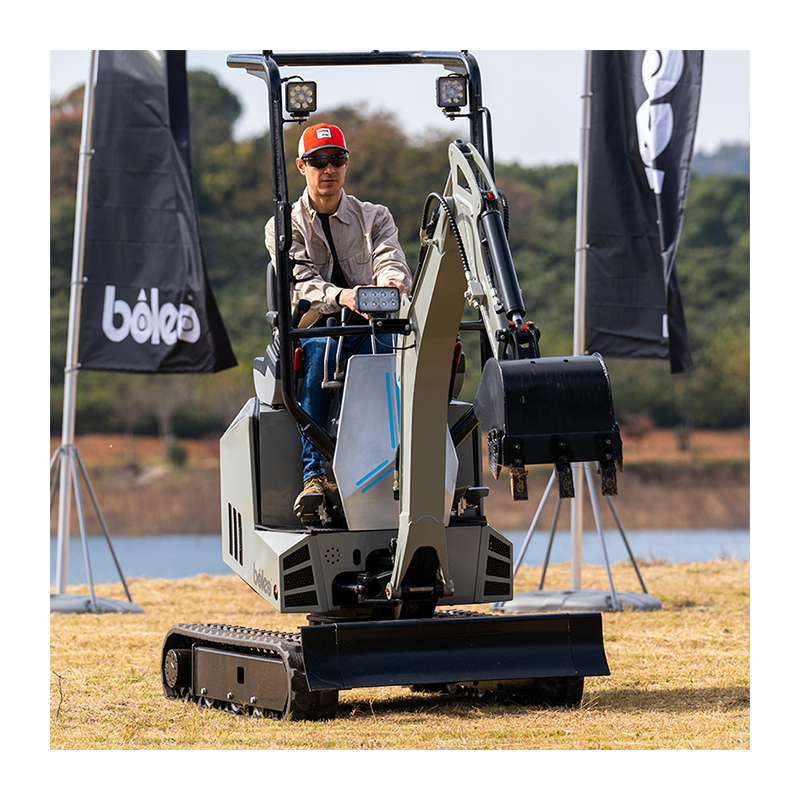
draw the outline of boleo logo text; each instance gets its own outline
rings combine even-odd
[[[664,171],[654,168],[654,161],[669,145],[673,133],[674,121],[672,105],[668,102],[654,103],[675,88],[679,82],[684,68],[683,50],[647,50],[644,55],[641,70],[643,84],[649,98],[639,107],[635,118],[639,143],[640,156],[645,166],[645,172],[650,186],[655,194],[661,194],[664,180]]]
[[[139,291],[136,304],[132,307],[124,300],[116,298],[116,287],[112,285],[105,286],[102,320],[102,329],[107,338],[114,342],[120,342],[130,335],[135,342],[142,344],[149,341],[153,345],[174,345],[178,340],[193,344],[200,338],[201,328],[198,316],[194,308],[187,303],[181,303],[179,307],[170,302],[159,305],[159,289],[154,287],[149,289],[149,298],[144,288]]]

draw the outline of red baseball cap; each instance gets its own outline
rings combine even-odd
[[[348,153],[343,132],[336,126],[324,123],[320,123],[307,128],[300,138],[298,145],[298,157],[302,158],[320,149],[336,147]]]

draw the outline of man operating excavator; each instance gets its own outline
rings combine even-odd
[[[334,125],[320,123],[306,128],[299,141],[296,166],[306,180],[306,188],[292,209],[292,244],[289,256],[293,265],[292,308],[302,299],[309,300],[310,308],[300,323],[300,327],[326,325],[331,316],[336,320],[363,323],[364,319],[356,313],[355,294],[359,286],[393,286],[403,293],[410,289],[412,280],[399,240],[397,227],[388,209],[384,206],[362,201],[343,191],[349,155],[343,131]],[[340,370],[351,355],[372,352],[391,352],[391,336],[379,335],[374,343],[371,336],[348,336],[331,346],[327,337],[306,338],[301,341],[306,365],[300,406],[313,420],[322,426],[326,424],[333,392],[323,386],[326,375],[333,375],[337,356]],[[323,454],[304,436],[302,449],[303,487],[294,504],[294,512],[305,525],[320,524],[319,509],[325,497],[333,505],[337,505],[337,486],[326,476]],[[266,225],[266,246],[275,264],[275,221],[273,217]]]

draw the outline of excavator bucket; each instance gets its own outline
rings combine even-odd
[[[498,683],[523,681],[527,679],[609,675],[603,644],[601,614],[541,614],[506,616],[471,614],[447,616],[421,620],[393,620],[374,622],[347,622],[308,626],[301,629],[303,657],[309,689],[313,691],[392,685]]]
[[[489,463],[495,478],[503,466],[517,471],[527,465],[553,463],[558,469],[562,496],[573,496],[563,488],[571,483],[570,464],[580,462],[599,462],[603,478],[603,494],[616,494],[615,462],[622,461],[622,446],[619,427],[615,419],[609,378],[602,356],[596,354],[589,356],[557,357],[511,360],[489,359],[484,368],[474,404],[475,414],[487,432]]]

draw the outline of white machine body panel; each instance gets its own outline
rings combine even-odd
[[[354,355],[348,362],[338,427],[337,446],[333,462],[333,470],[343,504],[348,527],[352,531],[398,528],[399,503],[393,496],[393,479],[396,455],[400,440],[400,395],[394,354]],[[449,517],[455,490],[458,460],[452,440],[448,433],[446,463],[446,489],[441,518],[445,523]]]

